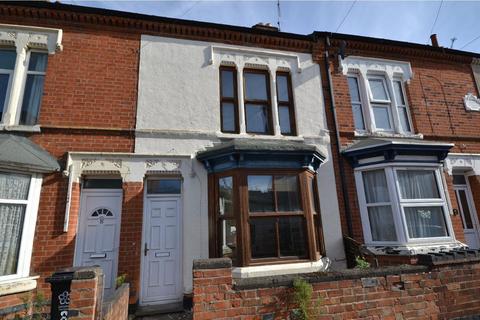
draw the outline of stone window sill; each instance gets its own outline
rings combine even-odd
[[[331,263],[329,258],[325,257],[317,261],[309,262],[290,263],[288,264],[264,265],[260,266],[238,267],[232,269],[232,277],[238,279],[270,276],[292,274],[308,273],[319,272],[327,271]]]
[[[304,141],[304,137],[302,136],[298,136],[276,135],[258,134],[242,133],[238,134],[232,133],[227,133],[217,132],[216,135],[218,138],[235,139],[256,139],[277,140],[281,140],[300,141]]]
[[[389,138],[400,138],[419,139],[419,140],[423,139],[423,134],[420,133],[416,134],[404,134],[388,132],[380,132],[382,131],[376,132],[367,132],[355,131],[354,134],[355,137],[368,137]]]
[[[1,125],[0,123],[0,131],[9,131],[28,132],[32,132],[36,133],[41,132],[40,127],[40,125],[32,125],[34,126],[28,125]]]
[[[37,280],[40,276],[34,276],[30,277],[20,278],[4,281],[0,281],[0,296],[29,291],[34,290],[37,286]]]

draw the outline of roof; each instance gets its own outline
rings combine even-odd
[[[229,141],[215,145],[197,153],[197,159],[203,163],[209,172],[220,172],[232,169],[241,168],[286,168],[293,169],[308,168],[315,172],[326,157],[315,145],[309,145],[299,141],[269,140],[233,139]]]
[[[197,153],[197,157],[199,160],[210,157],[212,155],[217,155],[221,153],[236,151],[264,152],[278,152],[287,153],[310,152],[315,152],[319,154],[322,154],[320,150],[315,146],[296,141],[273,140],[262,140],[240,139],[232,139],[230,141],[218,144],[212,147],[207,148],[205,151],[201,151]]]
[[[163,17],[122,11],[82,6],[45,1],[2,1],[2,6],[12,6],[38,8],[50,9],[89,14],[94,14],[106,16],[157,22],[176,23],[176,24],[220,29],[227,30],[278,37],[312,41],[321,38],[331,38],[345,40],[351,40],[374,43],[384,45],[407,47],[430,51],[430,52],[445,53],[480,58],[480,53],[476,53],[440,47],[434,47],[430,45],[421,44],[402,41],[348,34],[336,33],[324,31],[315,31],[308,35],[275,31],[222,24]]]
[[[449,150],[454,146],[454,144],[431,141],[412,139],[367,138],[358,141],[341,151],[351,162],[353,167],[357,167],[376,163],[399,162],[434,163],[438,163],[444,160],[448,154]]]
[[[363,139],[356,142],[344,149],[342,153],[351,153],[356,151],[374,149],[384,146],[392,145],[398,146],[402,146],[437,147],[448,147],[449,150],[455,144],[432,141],[395,138],[394,139],[386,138],[366,138],[368,139]]]
[[[8,169],[25,170],[31,172],[42,173],[46,173],[60,170],[60,167],[56,159],[46,151],[36,144],[27,138],[10,134],[0,134],[0,168]]]

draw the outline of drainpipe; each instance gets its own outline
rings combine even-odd
[[[353,231],[349,200],[347,187],[347,183],[345,175],[345,169],[342,154],[341,155],[340,137],[337,118],[335,103],[332,80],[330,72],[330,68],[329,57],[328,49],[330,48],[330,40],[327,35],[325,38],[325,68],[327,76],[328,82],[328,89],[331,103],[330,106],[333,117],[335,128],[336,139],[338,160],[339,164],[339,172],[341,180],[341,186],[343,197],[347,227],[348,236],[353,238]]]

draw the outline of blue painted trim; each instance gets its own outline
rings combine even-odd
[[[229,170],[242,168],[253,169],[308,169],[314,171],[325,161],[325,157],[316,150],[297,150],[293,151],[287,150],[267,150],[263,151],[255,150],[237,150],[228,148],[215,150],[218,152],[206,152],[197,156],[197,159],[202,162],[209,173],[217,173]]]
[[[341,153],[347,157],[354,168],[375,164],[396,162],[403,163],[409,162],[410,163],[441,163],[447,157],[448,153],[452,146],[448,145],[428,145],[396,144],[390,144],[386,145],[380,145],[380,146],[350,151],[347,150]],[[414,159],[410,160],[395,160],[397,155],[416,156],[435,156],[437,161],[419,160]],[[369,163],[359,164],[360,160],[374,157],[383,156],[386,160],[378,161],[374,161]]]

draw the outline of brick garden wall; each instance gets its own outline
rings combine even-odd
[[[401,266],[378,269],[362,270],[348,270],[344,272],[319,274],[301,275],[312,284],[314,292],[313,299],[320,300],[320,305],[318,319],[356,319],[360,318],[375,319],[452,319],[469,316],[480,315],[480,263],[476,261],[451,264],[429,268],[425,266]],[[231,263],[226,259],[195,260],[193,273],[194,279],[194,320],[219,319],[286,319],[295,305],[291,303],[292,291],[292,281],[296,276],[284,276],[234,280],[231,273]]]

